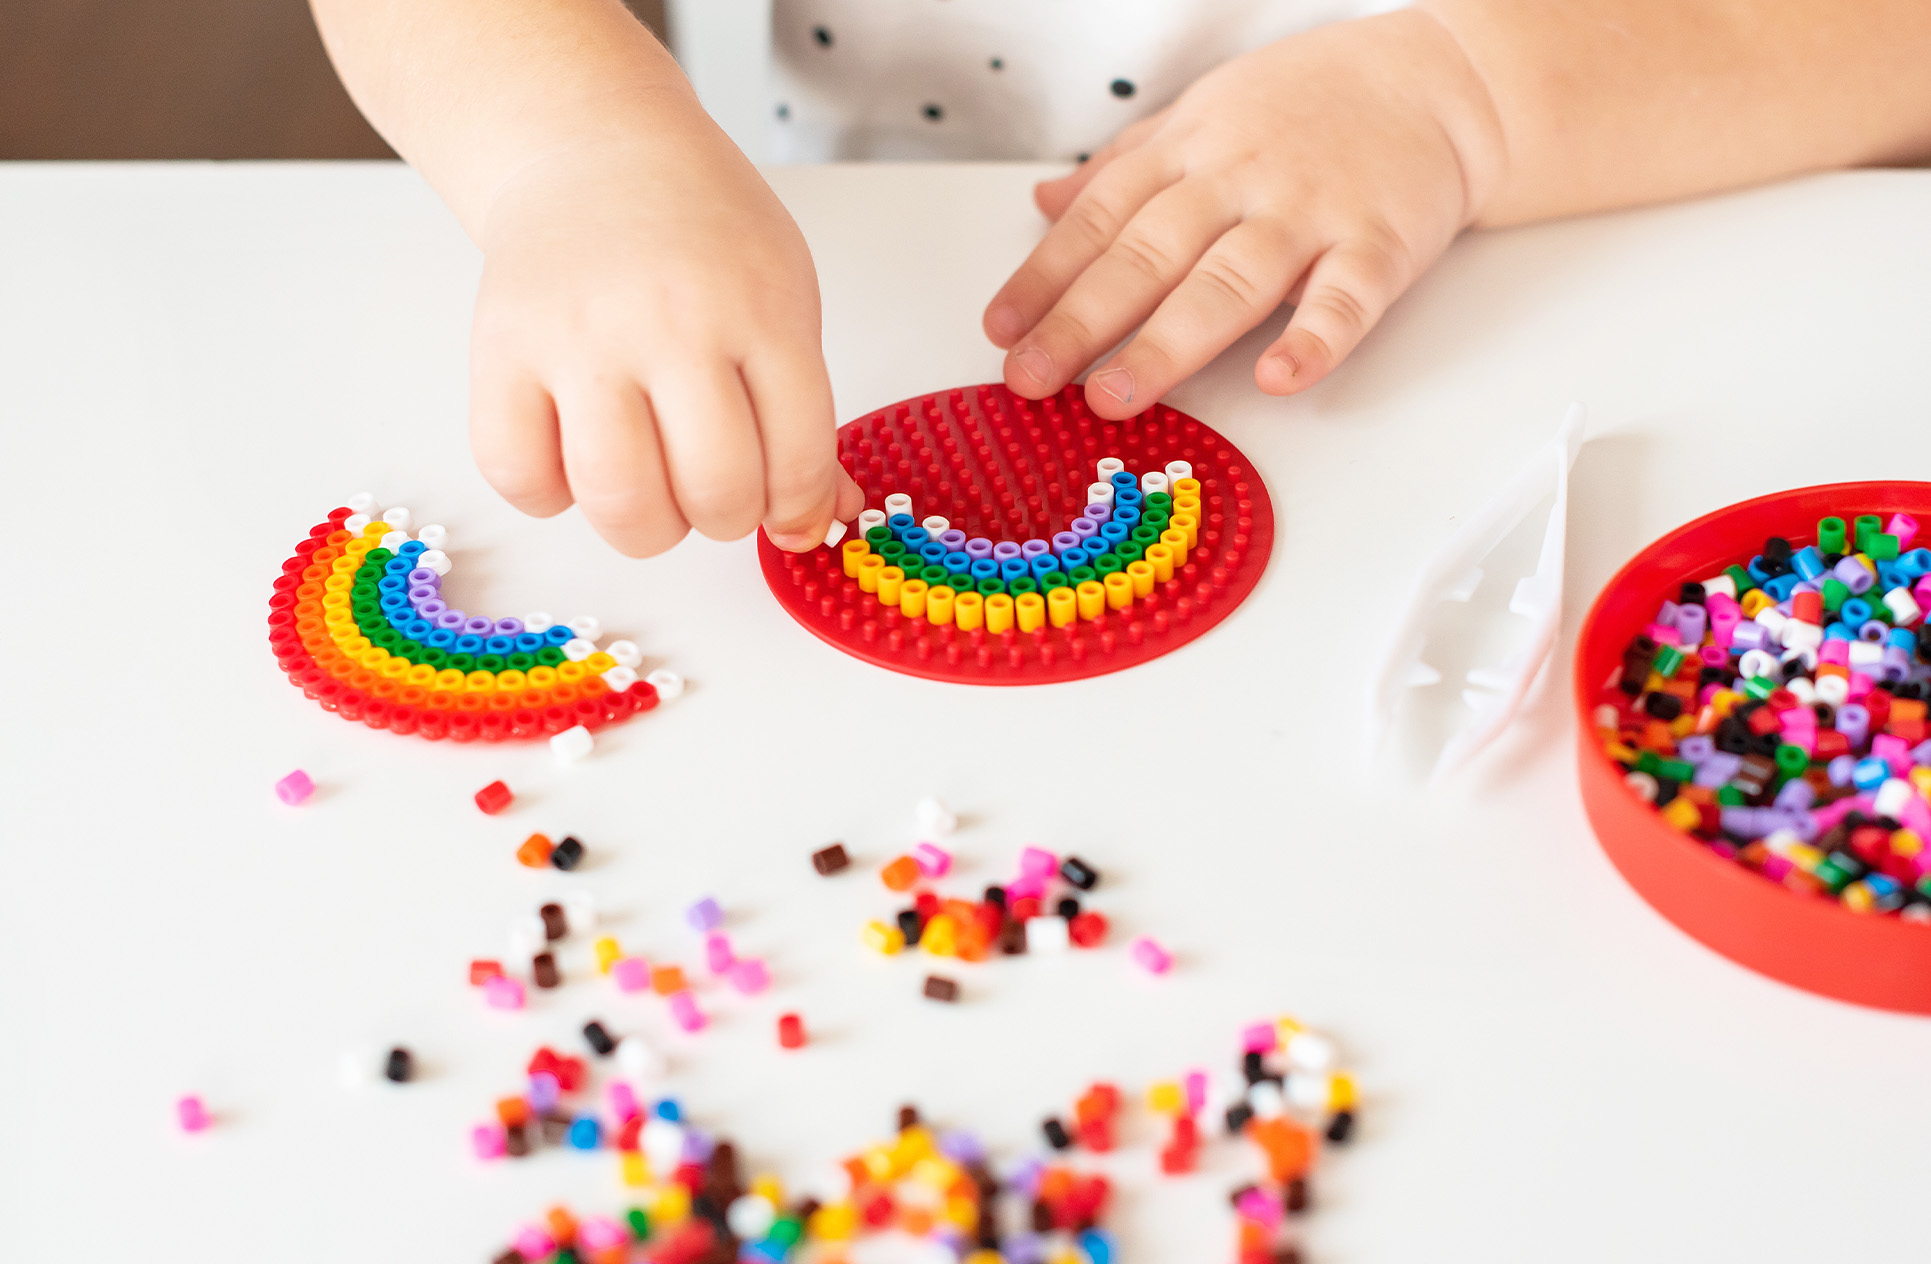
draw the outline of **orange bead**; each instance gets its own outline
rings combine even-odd
[[[495,1109],[498,1119],[506,1128],[526,1123],[530,1117],[530,1111],[527,1101],[520,1097],[508,1097],[497,1100]]]
[[[881,878],[888,889],[897,892],[907,891],[919,880],[920,870],[916,860],[909,856],[900,856],[885,866],[881,872]]]
[[[546,1215],[546,1221],[551,1233],[560,1245],[572,1244],[575,1238],[577,1225],[574,1217],[568,1209],[562,1206],[557,1206],[550,1209]]]
[[[905,1232],[915,1237],[924,1237],[932,1231],[935,1223],[933,1215],[929,1210],[922,1208],[906,1207],[901,1210],[900,1225]]]
[[[1250,1137],[1266,1154],[1272,1179],[1284,1183],[1306,1175],[1312,1164],[1314,1156],[1314,1134],[1284,1117],[1270,1120],[1257,1120],[1250,1126]]]
[[[652,991],[661,996],[668,996],[688,989],[684,972],[678,965],[654,967],[651,972]]]
[[[555,845],[545,834],[535,833],[526,839],[516,852],[517,859],[524,866],[534,868],[544,868],[548,866]]]

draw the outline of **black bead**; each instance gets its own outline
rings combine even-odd
[[[1677,780],[1665,777],[1656,777],[1658,789],[1653,806],[1659,809],[1666,806],[1677,797],[1680,791],[1680,784]]]
[[[1100,876],[1094,868],[1076,856],[1069,855],[1062,861],[1059,872],[1061,877],[1070,884],[1084,891],[1091,891],[1097,885]]]
[[[1076,162],[1080,164],[1084,164],[1090,161],[1091,155],[1088,153],[1081,153],[1076,156]]]
[[[929,103],[923,107],[922,114],[929,121],[936,122],[943,119],[943,108],[935,103]]]
[[[921,938],[923,923],[919,913],[914,907],[899,911],[896,917],[896,922],[904,937],[906,946],[915,946]]]
[[[1071,1147],[1072,1139],[1062,1122],[1056,1118],[1049,1118],[1042,1123],[1042,1131],[1048,1144],[1053,1150],[1062,1151]]]
[[[1820,726],[1827,728],[1834,727],[1835,708],[1827,703],[1819,702],[1814,704],[1812,708]]]
[[[1772,560],[1787,563],[1792,553],[1791,543],[1785,538],[1772,536],[1766,539],[1762,554],[1766,561]]]
[[[593,1020],[584,1025],[583,1034],[587,1042],[598,1056],[609,1056],[616,1047],[616,1042],[600,1022]]]
[[[1706,666],[1699,671],[1699,686],[1723,683],[1726,673],[1720,668]]]
[[[567,836],[556,845],[551,855],[551,863],[557,869],[563,871],[574,870],[582,860],[585,850],[583,844],[573,836]]]
[[[387,1056],[384,1069],[384,1076],[394,1083],[405,1083],[412,1079],[414,1071],[412,1054],[405,1048],[395,1047],[390,1050]]]
[[[830,48],[834,42],[832,34],[827,28],[821,25],[813,28],[812,35],[817,44],[821,47]]]
[[[1773,732],[1753,735],[1750,745],[1750,749],[1757,754],[1774,757],[1782,743],[1779,732]]]
[[[1056,914],[1070,921],[1081,913],[1081,905],[1077,898],[1069,896],[1060,899],[1055,906]]]
[[[1243,1075],[1247,1083],[1252,1084],[1266,1078],[1267,1074],[1264,1057],[1260,1052],[1250,1050],[1243,1055],[1242,1062]]]
[[[1246,1102],[1239,1102],[1229,1107],[1225,1114],[1225,1121],[1228,1133],[1232,1135],[1242,1134],[1255,1115],[1252,1109]]]
[[[1681,585],[1678,600],[1678,604],[1703,604],[1707,598],[1706,590],[1702,584],[1694,582],[1686,582]]]
[[[983,896],[984,902],[1004,910],[1008,907],[1007,893],[1004,887],[996,885],[989,885],[984,889]]]
[[[1666,693],[1651,693],[1644,698],[1644,708],[1647,714],[1655,718],[1667,721],[1673,721],[1681,715],[1683,707],[1682,700],[1675,695]]]
[[[1116,97],[1123,99],[1132,97],[1136,91],[1135,85],[1130,81],[1122,78],[1112,81],[1110,88],[1111,93]]]
[[[1720,721],[1715,734],[1715,743],[1718,749],[1733,754],[1741,755],[1748,752],[1751,735],[1747,725],[1733,715]]]
[[[1325,1134],[1330,1143],[1343,1144],[1349,1140],[1354,1124],[1354,1114],[1349,1111],[1341,1111],[1336,1113],[1330,1122]]]

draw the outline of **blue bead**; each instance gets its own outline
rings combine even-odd
[[[1117,506],[1110,521],[1126,526],[1129,531],[1138,524],[1142,515],[1140,506]]]
[[[930,534],[924,527],[912,526],[905,530],[899,537],[908,550],[917,551],[930,541]]]
[[[1007,581],[1032,574],[1032,570],[1028,561],[1020,559],[1008,559],[1000,564],[1000,578]]]
[[[1077,1240],[1080,1249],[1091,1264],[1111,1264],[1114,1256],[1114,1244],[1111,1236],[1103,1231],[1095,1229],[1088,1229],[1080,1234]]]
[[[1931,549],[1919,548],[1902,555],[1898,560],[1897,565],[1908,577],[1914,580],[1931,572]]]
[[[494,636],[485,639],[485,648],[487,653],[498,655],[506,655],[516,651],[516,638],[507,636]]]
[[[406,576],[415,566],[410,559],[398,555],[384,565],[384,571],[386,575],[399,575]]]
[[[406,593],[408,589],[407,579],[400,575],[388,574],[378,582],[377,586],[379,590],[385,593]]]
[[[1917,643],[1916,635],[1909,628],[1892,628],[1888,635],[1888,643],[1892,646],[1902,648],[1908,651],[1915,650]]]
[[[933,540],[920,547],[918,551],[921,558],[930,564],[938,564],[942,563],[948,552],[944,545]]]
[[[574,1120],[569,1128],[568,1137],[569,1144],[573,1147],[582,1150],[592,1150],[597,1148],[600,1140],[600,1127],[596,1118],[588,1115],[581,1115]]]
[[[973,562],[972,558],[962,551],[947,552],[940,562],[949,571],[955,573],[967,573]]]
[[[990,559],[983,559],[970,563],[970,573],[975,580],[999,577],[1001,568],[999,563]]]
[[[1077,567],[1086,565],[1089,555],[1087,549],[1076,547],[1059,553],[1059,565],[1055,568],[1069,573]]]
[[[1763,589],[1777,602],[1787,601],[1802,579],[1797,575],[1790,572],[1784,574],[1763,582]]]
[[[681,1121],[681,1106],[675,1098],[664,1098],[654,1105],[652,1113],[657,1118],[669,1122],[676,1123]]]
[[[1028,564],[1030,572],[1033,577],[1038,578],[1059,569],[1059,562],[1057,557],[1050,553],[1035,556]]]
[[[558,625],[552,627],[542,634],[548,645],[560,647],[574,638],[574,632],[566,626]]]
[[[456,633],[449,629],[437,629],[426,638],[425,643],[431,647],[446,650],[452,648],[458,638]]]
[[[790,1247],[786,1244],[773,1239],[766,1239],[760,1242],[744,1245],[740,1250],[740,1261],[747,1259],[775,1264],[785,1259]]]
[[[1858,761],[1852,771],[1852,782],[1858,789],[1866,791],[1875,791],[1890,779],[1890,769],[1884,760],[1873,757],[1867,757]]]
[[[1832,622],[1825,628],[1825,640],[1831,640],[1850,641],[1855,639],[1848,627],[1843,622]]]
[[[1131,489],[1137,492],[1138,480],[1132,473],[1123,470],[1112,475],[1110,480],[1116,489],[1126,490]]]
[[[1791,563],[1794,572],[1803,580],[1817,580],[1825,571],[1821,554],[1815,546],[1808,546],[1792,554]]]
[[[1128,539],[1130,535],[1130,527],[1113,521],[1103,525],[1099,534],[1109,548],[1116,547]]]
[[[475,655],[482,653],[483,639],[479,635],[466,635],[456,637],[453,648],[457,652]]]
[[[1901,586],[1908,586],[1908,581],[1896,562],[1887,560],[1875,562],[1878,578],[1877,587],[1879,591],[1886,592]]]
[[[1745,568],[1751,579],[1760,586],[1764,585],[1770,577],[1764,568],[1762,555],[1753,556]]]
[[[426,619],[414,618],[401,624],[399,630],[411,639],[426,644],[435,631],[434,625]]]
[[[903,540],[908,531],[916,528],[915,519],[909,514],[895,514],[888,518],[886,525],[892,530],[894,537]]]
[[[1873,617],[1874,610],[1870,602],[1859,598],[1849,598],[1840,605],[1839,617],[1844,624],[1853,629],[1859,628]]]
[[[398,558],[414,559],[426,550],[426,546],[419,540],[412,540],[404,543],[396,550]]]
[[[514,640],[516,651],[534,654],[543,648],[545,644],[545,637],[541,634],[525,632],[516,636]]]
[[[1136,488],[1129,488],[1116,492],[1115,501],[1116,512],[1119,507],[1125,507],[1138,508],[1143,502],[1143,494]]]
[[[380,599],[380,603],[384,612],[392,615],[412,609],[405,593],[386,593]]]

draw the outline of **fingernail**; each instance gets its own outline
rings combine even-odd
[[[1124,367],[1115,367],[1095,373],[1088,380],[1088,385],[1112,396],[1124,404],[1131,404],[1134,396],[1135,384],[1131,371]]]
[[[817,542],[804,535],[797,533],[781,533],[769,535],[773,544],[782,550],[792,552],[802,552],[814,547]]]
[[[1292,378],[1298,375],[1300,367],[1297,361],[1291,356],[1283,353],[1269,357],[1280,365],[1287,377]]]
[[[1021,318],[1015,308],[1001,303],[990,310],[987,317],[987,326],[995,340],[1008,341],[1017,340],[1025,331]]]
[[[1014,357],[1014,363],[1017,368],[1042,386],[1051,381],[1053,370],[1051,358],[1035,346],[1016,353]]]

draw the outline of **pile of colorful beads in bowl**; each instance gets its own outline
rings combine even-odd
[[[1602,684],[1592,719],[1603,750],[1622,768],[1627,789],[1709,850],[1797,895],[1833,902],[1853,913],[1931,924],[1931,742],[1926,700],[1931,694],[1931,549],[1916,546],[1920,523],[1908,513],[1831,515],[1762,540],[1759,551],[1716,572],[1687,576],[1673,598],[1659,602],[1647,627],[1627,641],[1620,664]]]

